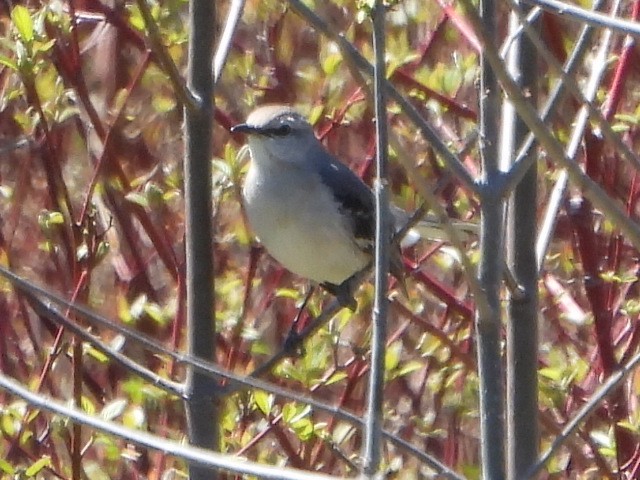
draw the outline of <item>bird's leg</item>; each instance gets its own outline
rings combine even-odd
[[[393,241],[391,247],[389,270],[391,274],[397,281],[397,285],[400,291],[405,298],[409,298],[405,277],[406,272],[399,242]]]
[[[297,313],[292,323],[284,343],[284,351],[291,352],[291,356],[302,357],[305,353],[304,348],[302,345],[302,338],[298,331],[297,327],[301,317],[302,313],[306,307],[309,300],[314,291],[314,287],[311,287],[305,297],[302,304],[299,308]]]
[[[349,309],[353,312],[357,307],[357,303],[353,295],[353,286],[352,282],[355,277],[351,276],[339,285],[332,284],[327,282],[322,284],[322,287],[330,293],[335,296],[340,305]]]

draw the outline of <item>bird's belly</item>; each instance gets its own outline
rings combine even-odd
[[[368,264],[370,256],[361,250],[353,239],[350,225],[346,223],[330,193],[322,188],[320,183],[303,188],[294,188],[290,185],[300,185],[299,179],[292,175],[284,181],[281,177],[277,184],[246,182],[254,187],[244,189],[245,206],[249,221],[253,230],[268,251],[276,260],[293,273],[320,283],[328,282],[338,285]]]

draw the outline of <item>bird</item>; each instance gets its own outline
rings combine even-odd
[[[251,160],[242,189],[243,202],[250,227],[271,256],[292,273],[319,284],[336,297],[343,306],[355,308],[350,280],[355,274],[367,268],[372,262],[375,233],[375,199],[372,190],[349,168],[328,151],[316,137],[312,127],[305,117],[289,105],[270,104],[258,107],[249,114],[245,122],[231,127],[231,133],[246,133]],[[394,250],[391,255],[392,273],[397,276],[399,253]],[[408,219],[408,215],[397,215],[398,208],[394,208],[394,214]],[[393,227],[388,234],[393,235]]]

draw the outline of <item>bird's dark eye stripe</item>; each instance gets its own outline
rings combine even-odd
[[[280,137],[288,135],[291,131],[291,127],[288,125],[280,125],[282,126],[266,129],[265,133],[268,135],[272,136],[276,136]]]

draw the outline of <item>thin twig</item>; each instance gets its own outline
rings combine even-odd
[[[389,82],[385,81],[385,86],[391,99],[398,103],[405,115],[417,126],[424,137],[440,155],[447,166],[462,184],[473,193],[478,193],[478,188],[474,179],[465,166],[447,147],[433,128],[424,119],[416,108]],[[335,31],[333,27],[319,17],[300,0],[289,0],[290,4],[298,14],[302,16],[319,31],[336,42],[342,53],[346,57],[368,76],[373,78],[374,68],[343,35]]]
[[[197,109],[201,100],[188,89],[177,67],[171,58],[162,42],[162,36],[148,7],[145,0],[137,0],[141,15],[145,22],[146,27],[149,33],[149,39],[152,51],[155,58],[164,70],[173,86],[175,93],[183,104],[190,110]]]
[[[361,427],[364,422],[362,418],[342,409],[289,390],[251,376],[239,375],[225,370],[212,363],[164,346],[151,337],[97,314],[87,307],[70,301],[17,275],[4,267],[0,266],[0,274],[12,283],[14,287],[30,298],[40,296],[73,312],[95,325],[106,328],[140,344],[148,351],[172,359],[178,363],[186,365],[211,378],[221,378],[227,380],[234,388],[233,392],[247,390],[251,388],[265,391],[289,400],[309,405],[318,410]],[[412,446],[408,442],[385,430],[381,434],[395,445],[413,455],[420,461],[445,477],[458,480],[464,479],[431,456]],[[335,302],[324,311],[323,315],[312,322],[298,335],[297,345],[330,319],[341,307]],[[81,329],[72,329],[73,333],[81,337],[109,355],[115,357],[113,348],[108,346],[95,336]],[[173,384],[160,381],[160,383],[152,375],[149,380],[162,390],[179,395],[181,390]],[[145,377],[145,372],[118,357],[117,361],[126,368]],[[266,365],[265,371],[269,370],[277,363],[282,360],[283,356],[275,356],[270,365]],[[48,317],[56,321],[65,317],[59,313]],[[43,306],[49,313],[55,310],[44,302]],[[361,281],[369,271],[361,272]],[[59,324],[67,326],[66,321]],[[261,372],[255,371],[254,376]]]
[[[572,4],[555,0],[523,0],[527,3],[538,6],[545,10],[556,14],[560,17],[596,27],[602,27],[608,29],[614,30],[620,33],[640,37],[640,24],[637,22],[612,17],[596,12],[584,9]]]
[[[32,392],[14,380],[0,372],[0,388],[11,394],[24,400],[31,405],[41,410],[47,411],[70,419],[74,422],[95,429],[131,443],[163,452],[197,465],[211,474],[212,470],[224,470],[236,474],[252,475],[262,479],[285,480],[331,480],[337,478],[343,478],[294,469],[290,467],[275,467],[239,458],[232,454],[223,454],[209,450],[186,445],[181,441],[174,441],[136,429],[126,427],[118,423],[105,420],[99,415],[89,414],[77,408],[71,407],[45,396]]]
[[[246,0],[232,0],[227,17],[214,58],[213,67],[213,72],[214,84],[217,84],[221,76],[231,47],[233,35],[235,32],[243,11]]]
[[[542,147],[546,149],[550,157],[557,162],[568,171],[571,181],[584,190],[586,196],[607,215],[609,220],[613,222],[628,238],[635,247],[640,249],[640,225],[629,218],[623,210],[607,194],[597,183],[583,172],[579,165],[566,155],[563,147],[548,129],[518,87],[511,79],[506,71],[498,53],[491,45],[488,34],[477,14],[471,0],[459,0],[467,13],[467,18],[484,44],[484,52],[505,91],[509,97],[519,115],[531,130]]]
[[[560,434],[556,436],[548,450],[543,454],[527,473],[526,478],[535,478],[543,467],[577,429],[584,422],[596,411],[601,403],[612,393],[617,390],[630,373],[640,366],[640,353],[635,356],[615,373],[610,376],[606,381],[563,429]]]

